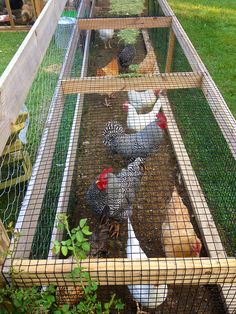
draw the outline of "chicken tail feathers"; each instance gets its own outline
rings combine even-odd
[[[117,136],[125,134],[124,133],[123,127],[117,122],[115,121],[109,121],[106,126],[103,132],[103,144],[107,145],[105,146],[109,146],[113,143],[112,142]]]

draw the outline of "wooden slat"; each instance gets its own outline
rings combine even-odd
[[[165,72],[168,73],[172,70],[171,69],[173,58],[174,51],[175,37],[174,33],[171,27],[170,29],[169,40],[167,54],[166,63]]]
[[[79,29],[87,30],[106,29],[126,29],[153,28],[159,28],[170,27],[171,23],[171,17],[131,17],[127,18],[99,18],[79,19],[78,21],[78,25]]]
[[[10,0],[5,0],[5,3],[7,11],[9,16],[10,22],[11,27],[14,27],[15,25],[15,23],[13,17],[11,8],[10,4]]]
[[[219,284],[226,283],[230,284],[236,282],[236,258],[228,259],[190,258],[180,258],[176,259],[170,258],[153,258],[140,260],[136,260],[116,258],[109,258],[107,259],[91,259],[82,261],[80,265],[84,270],[89,272],[92,279],[96,281],[100,285],[154,284],[190,285]],[[14,260],[13,264],[14,270],[14,278],[18,286],[37,285],[46,285],[50,284],[63,285],[71,283],[73,284],[73,280],[68,276],[71,271],[77,265],[70,259],[64,260]]]
[[[59,18],[66,2],[66,0],[54,1],[56,0],[49,0],[45,6],[42,13],[30,30],[17,52],[0,78],[0,116],[4,114],[9,119],[10,123],[15,121],[25,100],[34,78],[37,72],[37,70],[43,58],[50,41],[54,33]],[[6,142],[1,139],[0,142],[0,155],[6,143]],[[7,133],[5,137],[9,137],[10,133]]]
[[[47,121],[44,130],[36,161],[33,170],[31,178],[28,184],[28,188],[20,211],[16,226],[16,228],[21,231],[22,235],[17,243],[16,250],[14,257],[17,258],[28,258],[30,255],[33,241],[39,218],[44,197],[46,190],[49,177],[59,129],[64,106],[64,98],[61,87],[61,80],[70,72],[73,65],[72,61],[78,44],[79,36],[79,32],[77,27],[75,24],[67,50],[62,68],[52,100]],[[80,16],[83,16],[85,10],[84,5],[85,1],[83,1],[80,8]]]
[[[166,16],[172,16],[172,28],[177,39],[184,52],[187,59],[193,70],[199,72],[204,73],[202,83],[202,90],[214,115],[219,126],[224,136],[235,159],[236,159],[236,121],[229,109],[225,101],[216,85],[208,71],[184,30],[181,25],[171,8],[166,0],[158,0],[162,10]],[[236,302],[235,307],[236,309]]]
[[[1,218],[0,221],[0,287],[2,287],[4,285],[5,281],[2,275],[2,266],[5,260],[8,250],[10,242],[7,232],[3,224]]]
[[[107,93],[123,91],[134,90],[143,90],[155,88],[166,89],[191,88],[198,88],[201,84],[201,74],[197,73],[189,72],[181,72],[183,73],[160,74],[156,76],[142,77],[133,78],[105,77],[89,77],[81,79],[70,79],[62,81],[62,89],[64,94],[85,93]]]
[[[44,6],[43,1],[44,0],[30,0],[33,1],[36,15],[36,17],[38,17],[43,9]]]
[[[28,31],[30,30],[32,26],[28,25],[17,25],[13,27],[9,26],[0,26],[0,32],[15,32],[24,31]]]

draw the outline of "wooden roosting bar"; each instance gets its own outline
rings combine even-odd
[[[78,138],[83,105],[83,94],[90,93],[110,92],[148,89],[156,86],[161,89],[177,89],[200,88],[203,92],[234,157],[236,159],[236,123],[223,98],[170,7],[165,0],[157,0],[166,17],[130,18],[117,19],[113,18],[93,19],[94,1],[90,7],[87,1],[82,1],[78,13],[78,21],[73,30],[51,106],[50,112],[41,142],[40,148],[26,195],[19,216],[16,226],[23,234],[18,243],[13,264],[15,272],[15,279],[18,286],[36,285],[47,285],[53,283],[57,285],[72,284],[67,275],[76,265],[70,260],[59,260],[54,258],[51,253],[47,260],[30,260],[29,258],[48,179],[63,107],[63,97],[68,94],[78,94],[73,126],[71,134],[64,175],[64,179],[57,208],[57,213],[61,213],[67,207],[72,180],[72,174],[75,163]],[[234,285],[236,281],[236,259],[227,256],[215,224],[199,182],[193,169],[168,99],[166,96],[161,108],[168,119],[168,130],[181,173],[209,258],[179,259],[163,258],[142,260],[118,259],[91,259],[81,262],[81,266],[90,272],[91,278],[97,281],[100,285],[157,284],[202,285],[209,284],[220,285],[221,294],[228,313],[234,313],[236,306],[236,289]],[[157,64],[155,76],[141,78],[102,78],[86,77],[91,30],[106,28],[116,29],[129,28],[157,28],[164,27],[170,28],[169,42],[166,62],[165,73],[160,73]],[[67,0],[56,1],[50,0],[47,4],[42,14],[34,25],[4,74],[0,79],[0,131],[4,131],[0,145],[0,151],[2,151],[10,134],[11,123],[14,122],[30,88],[32,81],[53,34],[58,20]],[[81,77],[74,79],[66,76],[70,71],[79,37],[80,30],[86,30],[86,40]],[[170,73],[175,41],[179,42],[192,68],[192,72]],[[61,239],[62,235],[57,229],[55,222],[51,241]],[[34,51],[35,57],[31,65],[25,68],[25,60]],[[9,261],[7,258],[2,271],[6,277],[9,270]],[[151,44],[144,30],[143,35],[147,52]],[[22,69],[28,69],[24,73],[24,86],[16,84],[21,80]],[[90,18],[83,19],[84,13],[89,6]],[[219,115],[219,108],[224,111],[225,116]]]

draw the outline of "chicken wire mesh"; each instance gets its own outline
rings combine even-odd
[[[235,231],[235,197],[234,193],[235,179],[235,161],[209,107],[207,100],[199,88],[189,89],[180,89],[166,92],[150,82],[152,74],[144,72],[143,82],[149,85],[148,91],[124,91],[119,87],[114,95],[106,92],[109,82],[97,93],[91,93],[95,83],[87,81],[86,89],[91,90],[83,95],[65,95],[60,91],[57,106],[62,108],[60,113],[53,111],[58,119],[56,126],[59,131],[54,130],[51,134],[53,141],[48,153],[55,145],[52,162],[47,163],[47,157],[41,176],[49,175],[45,193],[41,196],[40,185],[34,199],[35,203],[42,198],[40,208],[33,207],[41,211],[36,220],[34,215],[28,214],[29,225],[22,231],[26,233],[25,244],[18,247],[19,254],[33,259],[47,258],[55,216],[59,208],[61,188],[65,179],[66,160],[71,143],[70,138],[78,101],[82,117],[78,125],[79,137],[74,139],[74,146],[79,141],[76,160],[76,168],[68,172],[68,176],[73,178],[72,188],[65,192],[72,204],[62,209],[69,214],[71,228],[77,226],[81,218],[87,218],[92,232],[90,257],[128,258],[139,261],[145,258],[178,257],[207,257],[210,249],[223,257],[226,249],[229,256],[235,255],[234,241]],[[176,283],[169,285],[143,285],[141,279],[139,285],[109,285],[110,281],[119,283],[119,277],[108,278],[100,273],[100,279],[107,280],[107,285],[99,287],[99,297],[105,301],[115,292],[126,304],[125,313],[133,313],[141,311],[135,301],[140,302],[142,307],[152,313],[224,313],[224,308],[219,296],[219,289],[214,285],[192,285],[194,274],[189,277],[189,285],[180,285]],[[126,45],[118,43],[116,37],[110,40],[112,48],[104,50],[104,42],[98,32],[93,31],[90,45],[87,76],[93,76],[120,75],[131,80],[143,74],[129,69],[123,61],[126,57],[132,59],[131,64],[141,64],[147,53],[143,32],[140,31],[135,46],[135,57],[132,46],[122,54]],[[77,87],[75,78],[80,76],[81,63],[84,49],[86,32],[82,30],[74,58],[68,58],[62,79],[71,79],[71,88]],[[169,34],[167,29],[154,29],[149,30],[159,67],[164,73]],[[192,71],[178,43],[176,43],[172,71]],[[26,140],[30,139],[30,129],[44,119],[41,126],[41,134],[34,138],[38,147],[50,104],[50,97],[47,108],[38,109],[35,115],[30,113],[36,120],[29,128]],[[197,183],[192,177],[191,164],[203,189],[208,204],[190,191],[195,190]],[[213,222],[209,219],[208,205],[217,225],[221,237],[217,237],[215,226],[208,230],[208,241],[204,242],[204,225]],[[59,293],[59,298],[72,299],[74,294],[77,303],[80,291],[73,287],[68,292]],[[63,54],[58,62],[60,69],[66,52],[54,47],[52,51],[54,65],[56,53]],[[37,98],[41,104],[48,90],[49,79],[43,79],[41,87],[45,85],[44,96]],[[180,138],[167,103],[167,95],[182,138]],[[25,147],[34,161],[36,156],[32,141],[32,148],[28,143]],[[107,3],[103,2],[102,10],[97,10],[97,17],[107,11]],[[133,112],[129,103],[136,104],[138,113]],[[183,139],[188,155],[180,148]],[[29,228],[36,225],[36,232],[31,235]],[[58,281],[67,282],[63,273]],[[22,203],[18,193],[16,197],[18,205]],[[59,71],[53,83],[56,88]],[[42,285],[46,282],[36,273]],[[150,15],[163,15],[160,13],[151,11]],[[190,171],[183,176],[183,168]],[[99,260],[91,259],[91,263],[98,263]],[[167,115],[167,129],[165,119],[162,113]],[[22,199],[24,194],[26,183],[22,189]],[[32,243],[32,247],[27,247],[28,242]],[[106,67],[112,59],[111,67]],[[31,283],[31,278],[27,278],[27,283]],[[49,260],[43,263],[50,265]],[[54,91],[52,86],[51,99]],[[10,188],[15,190],[17,185]],[[31,108],[27,102],[26,107]]]

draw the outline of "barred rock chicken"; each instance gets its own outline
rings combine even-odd
[[[116,57],[113,57],[111,61],[105,67],[101,68],[97,68],[97,76],[118,76],[119,74],[119,67],[118,62]],[[115,93],[110,93],[105,99],[104,105],[107,107],[111,106],[110,105],[110,101],[114,94]]]
[[[134,90],[128,91],[128,100],[131,105],[138,111],[143,110],[141,109],[147,108],[154,105],[154,104],[159,96],[160,90],[158,89],[154,90],[148,89],[150,90],[140,91],[136,91]]]
[[[139,186],[140,181],[144,172],[144,162],[142,158],[137,158],[134,162],[130,163],[127,168],[122,170],[117,176],[112,173],[112,168],[104,169],[102,173],[98,176],[97,180],[92,183],[87,192],[86,195],[87,200],[92,209],[99,214],[107,216],[108,218],[112,220],[111,225],[111,237],[118,237],[120,228],[120,223],[126,219],[130,215],[132,210],[131,205],[135,197],[136,192]]]
[[[128,68],[129,65],[131,65],[135,57],[136,53],[135,47],[133,45],[129,44],[122,50],[118,57],[119,65],[120,63],[121,68]]]
[[[175,187],[172,196],[170,203],[167,207],[165,220],[162,225],[162,240],[163,248],[167,257],[199,257],[201,251],[202,245],[201,241],[197,236],[192,225],[187,207],[184,204]]]
[[[114,30],[112,29],[100,29],[99,31],[99,35],[103,42],[104,42],[105,48],[106,50],[107,48],[107,43],[109,48],[112,48],[110,42],[110,41],[112,38],[114,34]]]
[[[156,56],[153,48],[150,48],[146,56],[142,62],[139,65],[138,73],[141,74],[153,74],[155,72],[156,68]]]
[[[128,162],[133,159],[139,157],[145,158],[158,149],[162,141],[163,137],[163,131],[167,128],[166,117],[162,112],[157,115],[157,121],[153,121],[142,130],[136,133],[132,134],[126,134],[122,126],[118,122],[114,121],[108,122],[104,130],[103,135],[103,142],[108,148],[111,153],[115,154],[119,154]]]
[[[161,102],[161,98],[159,98],[154,105],[152,110],[148,113],[142,114],[138,114],[136,110],[132,105],[127,102],[126,101],[123,105],[123,110],[127,112],[127,127],[132,130],[139,131],[143,129],[149,124],[156,119],[156,116],[159,112],[161,108],[162,103]]]
[[[150,308],[155,308],[164,302],[167,296],[168,290],[167,285],[147,285],[144,284],[140,285],[128,285],[128,288],[133,297],[135,301],[141,303],[141,305]],[[126,251],[127,253],[127,258],[134,259],[146,259],[147,257],[141,248],[139,242],[136,237],[132,225],[128,216],[128,238]]]

